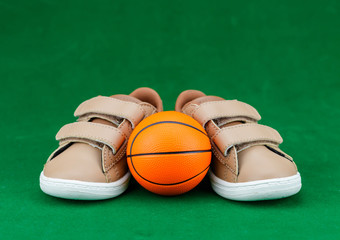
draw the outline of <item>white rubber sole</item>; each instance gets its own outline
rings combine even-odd
[[[231,200],[244,201],[252,201],[267,200],[278,199],[288,197],[293,195],[299,192],[301,188],[301,178],[299,173],[293,176],[282,178],[277,178],[273,179],[263,180],[241,183],[231,183],[223,180],[215,176],[212,171],[209,171],[210,180],[213,190],[218,194],[223,197]]]
[[[117,181],[109,183],[83,182],[85,181],[69,180],[45,177],[42,171],[40,177],[40,187],[43,192],[49,195],[56,197],[68,199],[79,200],[101,200],[116,197],[123,193],[127,188],[129,183],[130,177],[130,173],[125,174],[122,178]]]

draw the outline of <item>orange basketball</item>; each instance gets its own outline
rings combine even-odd
[[[167,111],[152,115],[141,122],[133,131],[129,139],[127,150],[127,160],[130,171],[139,184],[151,192],[163,195],[175,195],[182,194],[192,189],[200,183],[208,171],[211,159],[211,148],[210,141],[203,127],[194,119],[182,113],[171,111]]]

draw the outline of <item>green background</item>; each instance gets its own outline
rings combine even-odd
[[[340,180],[339,176],[340,60],[340,2],[335,0],[305,1],[144,1],[58,1],[44,0],[38,1],[0,0],[0,106],[1,110],[0,175],[0,239],[20,238],[25,239],[192,239],[196,238],[223,239],[334,239],[340,234],[339,221]],[[98,95],[127,94],[140,86],[149,86],[158,91],[164,102],[165,110],[172,110],[178,94],[185,89],[198,89],[208,94],[244,101],[256,107],[263,118],[262,123],[277,129],[284,138],[282,149],[294,157],[302,176],[303,188],[299,194],[287,199],[263,202],[234,202],[219,197],[211,189],[207,179],[189,193],[176,197],[161,197],[148,192],[133,181],[126,193],[114,200],[86,202],[56,199],[40,192],[38,177],[47,158],[57,146],[54,136],[61,126],[74,121],[73,112],[82,101]]]

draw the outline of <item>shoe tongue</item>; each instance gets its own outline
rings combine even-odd
[[[219,128],[223,128],[229,126],[241,124],[244,122],[238,121],[234,121],[230,122],[230,120],[226,117],[222,118],[212,119]],[[191,104],[195,104],[199,105],[206,102],[217,101],[221,101],[226,100],[220,97],[214,96],[205,96],[194,99],[189,103]]]

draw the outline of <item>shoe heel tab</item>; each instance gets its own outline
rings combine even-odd
[[[175,107],[175,111],[181,112],[184,105],[193,100],[200,97],[206,96],[203,92],[196,90],[186,90],[179,94],[179,95],[176,101]]]
[[[133,91],[130,95],[131,96],[136,98],[142,101],[143,102],[149,103],[156,107],[157,111],[159,112],[163,111],[163,104],[161,99],[158,93],[153,89],[146,87],[142,87]]]

